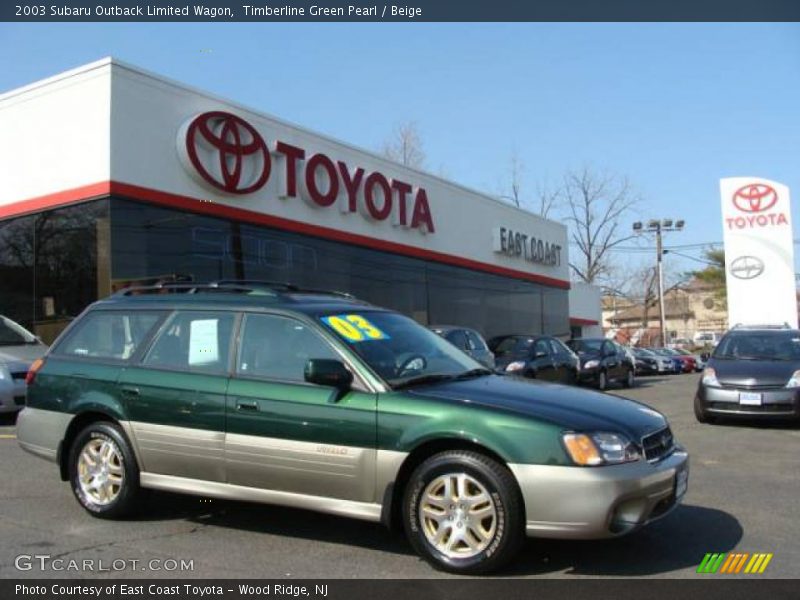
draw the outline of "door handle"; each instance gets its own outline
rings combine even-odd
[[[120,388],[123,394],[124,395],[130,397],[137,397],[141,394],[139,388],[135,387],[124,386]]]
[[[243,402],[239,401],[236,405],[237,410],[246,411],[258,411],[259,409],[257,402],[253,401],[254,402]]]

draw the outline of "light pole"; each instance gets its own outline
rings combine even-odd
[[[657,267],[658,291],[660,327],[661,346],[666,346],[666,333],[663,280],[662,261],[664,252],[662,244],[662,232],[673,231],[681,231],[686,223],[683,219],[676,220],[668,219],[659,220],[653,219],[648,221],[646,229],[641,221],[633,223],[633,230],[635,234],[655,233],[656,237]]]

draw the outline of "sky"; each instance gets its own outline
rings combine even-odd
[[[521,197],[533,206],[537,187],[557,184],[566,171],[583,167],[627,177],[642,200],[627,220],[684,218],[685,231],[667,234],[664,243],[674,251],[664,259],[672,274],[701,267],[703,245],[722,241],[719,177],[758,176],[780,181],[800,195],[800,24],[447,24],[443,23],[281,24],[4,24],[0,25],[0,93],[109,55],[369,150],[377,150],[398,124],[415,120],[423,140],[427,170],[492,195],[509,194],[511,156],[515,153],[522,164]],[[628,241],[614,256],[614,263],[628,269],[655,262],[646,239]],[[800,224],[800,200],[794,201],[793,221]]]

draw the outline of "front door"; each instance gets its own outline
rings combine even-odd
[[[532,358],[531,363],[536,372],[536,378],[541,380],[552,381],[557,379],[557,372],[553,356],[550,349],[550,346],[546,338],[541,338],[536,340],[532,348]]]
[[[178,311],[169,318],[141,363],[126,367],[120,377],[118,384],[126,405],[144,471],[153,473],[214,481],[225,481],[224,454],[225,393],[227,388],[231,337],[235,321],[235,313],[210,311]]]
[[[268,314],[247,314],[244,320],[236,367],[236,376],[231,380],[227,397],[227,433],[225,441],[225,459],[229,483],[266,489],[368,502],[374,501],[376,443],[376,394],[354,389],[342,395],[332,388],[307,383],[304,379],[304,370],[308,359],[342,359],[333,346],[308,324],[290,317]]]

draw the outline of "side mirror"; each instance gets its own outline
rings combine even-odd
[[[329,359],[309,359],[305,365],[304,374],[305,381],[311,383],[324,386],[333,387],[341,391],[345,391],[351,388],[353,380],[353,375],[341,361]]]

